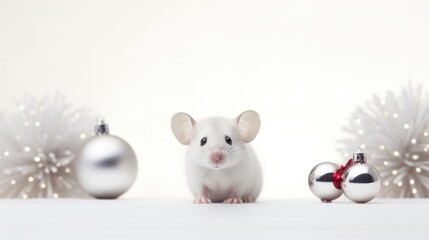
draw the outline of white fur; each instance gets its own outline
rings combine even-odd
[[[211,118],[198,122],[194,120],[188,115],[183,113],[179,113],[172,117],[172,128],[175,135],[181,137],[180,142],[189,146],[186,156],[186,172],[189,188],[197,200],[203,198],[215,202],[221,202],[231,199],[240,199],[244,201],[248,199],[256,200],[262,188],[262,174],[259,162],[254,152],[251,147],[247,142],[251,141],[256,135],[259,129],[259,117],[256,112],[251,111],[247,111],[234,120],[222,118]],[[214,150],[221,151],[224,160],[219,164],[214,163],[211,159],[211,155]],[[227,144],[225,140],[225,136],[229,136],[232,140],[232,145]],[[207,138],[207,143],[203,146],[200,145],[200,140],[205,137]],[[183,128],[188,129],[189,135],[183,134]],[[191,124],[193,129],[189,133],[189,125]],[[252,117],[241,118],[243,114]],[[184,121],[185,116],[189,117],[188,122]]]

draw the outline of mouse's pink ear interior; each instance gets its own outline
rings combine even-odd
[[[181,144],[187,145],[191,142],[194,128],[195,124],[195,120],[192,117],[185,113],[181,112],[179,112],[174,115],[171,120],[171,128],[173,132],[173,133],[177,139]]]
[[[252,110],[248,110],[239,115],[236,119],[237,127],[240,135],[243,141],[247,143],[252,141],[256,136],[257,135],[260,128],[260,123],[261,121],[258,113]]]

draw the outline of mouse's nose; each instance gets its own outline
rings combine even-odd
[[[211,157],[212,161],[216,164],[219,164],[222,160],[222,155],[221,151],[216,149],[216,150],[213,151]]]

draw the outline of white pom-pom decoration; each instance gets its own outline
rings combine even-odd
[[[33,97],[25,97],[23,101],[17,104],[16,111],[18,112],[9,118],[1,117],[0,122],[0,198],[49,198],[72,197],[87,197],[88,195],[81,190],[76,181],[71,164],[75,158],[75,154],[83,140],[91,134],[93,126],[92,116],[89,109],[73,109],[62,94],[56,94],[52,99],[49,95],[39,100]]]
[[[423,93],[421,85],[415,86],[410,82],[408,87],[403,87],[400,95],[396,95],[391,92],[387,93],[385,98],[373,97],[372,101],[368,101],[364,107],[360,107],[353,113],[348,126],[343,129],[351,136],[341,141],[344,147],[340,149],[342,156],[347,157],[347,153],[352,152],[357,148],[361,148],[368,153],[369,158],[368,162],[375,166],[381,172],[382,182],[382,189],[379,196],[384,197],[414,198],[419,197],[429,197],[429,97],[427,93]]]

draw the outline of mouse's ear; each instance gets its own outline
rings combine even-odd
[[[244,142],[248,143],[252,141],[256,136],[260,128],[260,123],[261,121],[258,113],[252,110],[248,110],[239,115],[236,119],[236,121],[238,129],[240,136]]]
[[[192,139],[194,128],[196,122],[195,121],[192,117],[185,113],[181,112],[179,112],[174,115],[171,120],[171,128],[173,132],[173,133],[179,142],[184,145],[188,145]]]

